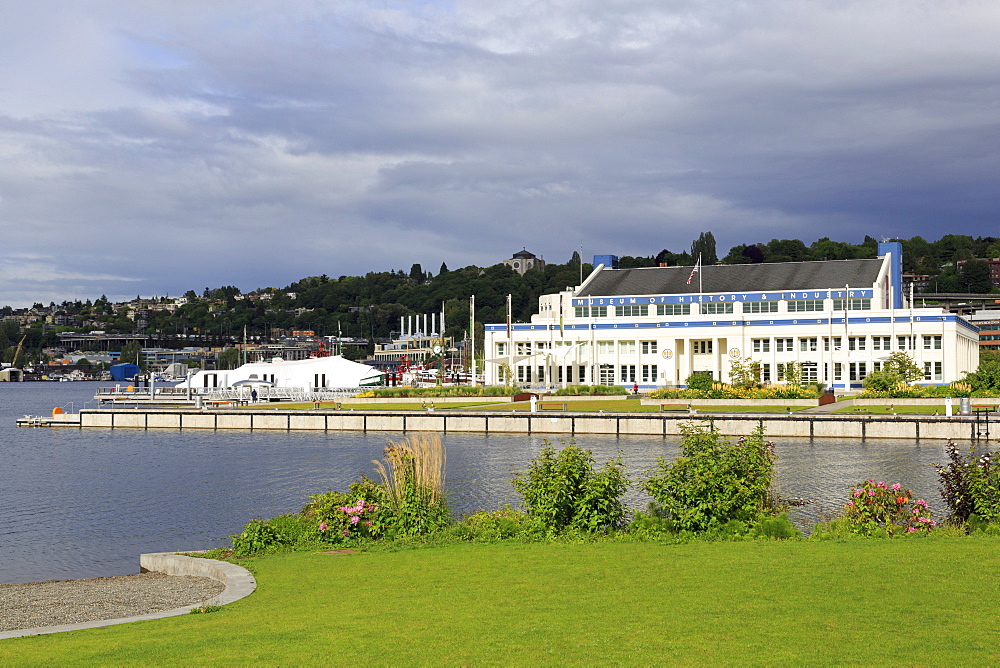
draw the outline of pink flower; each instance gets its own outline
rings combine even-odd
[[[862,492],[861,490],[855,490],[853,493],[853,497],[857,498],[857,497],[861,496]]]
[[[360,518],[359,516],[355,515],[350,518],[351,525],[352,524],[356,524],[359,522]]]
[[[879,481],[877,484],[878,487],[883,487],[883,489],[886,485],[887,484],[883,481]]]
[[[873,497],[875,496],[875,492],[871,490],[868,491],[868,495],[869,497]]]
[[[917,529],[913,527],[909,527],[908,530],[908,532],[915,532],[916,530]]]
[[[918,499],[915,503],[918,505],[922,506],[923,508],[927,508],[927,506],[926,502],[922,499]]]
[[[365,523],[365,525],[370,527],[373,524],[371,520],[366,520]]]
[[[325,522],[321,522],[319,525],[319,531],[323,531],[327,530],[329,525]]]
[[[350,531],[346,529],[345,528],[342,532],[342,533],[344,536],[348,536],[350,535]]]
[[[892,486],[892,490],[897,491],[898,491],[901,489],[901,485],[898,483],[897,483]]]
[[[852,501],[847,504],[848,509],[849,508],[851,508],[855,506],[855,503]]]

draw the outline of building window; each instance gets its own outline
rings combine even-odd
[[[657,304],[657,316],[682,315],[690,315],[691,308],[690,304]]]
[[[692,350],[694,355],[702,355],[711,354],[713,351],[713,340],[696,340],[692,342]]]
[[[619,305],[615,307],[615,317],[643,317],[648,315],[648,305]]]
[[[636,365],[621,365],[620,369],[621,373],[620,378],[622,383],[636,383]]]
[[[788,312],[823,311],[823,300],[791,300],[787,302],[787,308]]]
[[[743,313],[777,313],[779,301],[761,301],[759,302],[745,302],[743,305]]]
[[[887,336],[873,336],[872,339],[873,346],[873,350],[883,350],[887,351],[891,350],[891,337]]]
[[[924,362],[924,380],[942,380],[942,362]]]
[[[915,344],[914,337],[902,336],[897,336],[897,346],[898,350],[915,350]]]
[[[861,351],[866,350],[866,341],[867,337],[848,337],[848,349],[852,351],[856,350]]]
[[[845,309],[845,303],[846,301],[847,310],[871,310],[871,299],[850,298],[852,299],[833,299],[833,310],[837,311],[841,311]]]
[[[930,336],[925,335],[921,338],[923,338],[923,350],[930,350],[932,349],[939,350],[942,348],[942,338],[940,335]]]
[[[503,357],[507,355],[507,349],[508,351],[507,343],[496,343],[497,357]]]
[[[577,382],[582,383],[586,383],[586,365],[578,365],[578,371]]]
[[[814,362],[806,362],[801,365],[801,383],[814,383],[818,381],[818,364]]]
[[[599,367],[599,383],[605,385],[611,385],[615,383],[614,376],[614,365],[608,364],[601,364]]]
[[[807,338],[800,338],[800,352],[813,352],[817,351],[818,347],[818,337],[811,337]]]
[[[656,383],[658,372],[658,366],[654,364],[652,365],[642,365],[642,383]]]
[[[770,352],[770,339],[752,339],[753,353],[766,353]]]
[[[598,306],[588,307],[575,307],[575,317],[582,318],[592,317],[597,318],[602,317],[607,317],[607,306]]]
[[[636,353],[636,349],[637,349],[635,341],[619,341],[619,354],[623,356],[634,356]]]
[[[531,383],[531,368],[527,366],[517,366],[517,379],[519,383]]]
[[[641,351],[643,355],[650,354],[657,354],[658,350],[657,341],[641,341]]]
[[[761,382],[765,384],[770,382],[771,378],[771,367],[770,363],[765,363],[761,365]]]
[[[794,352],[793,339],[789,338],[775,338],[775,348],[776,352]]]
[[[597,341],[597,351],[599,355],[613,355],[615,351],[615,341]]]
[[[531,342],[519,342],[515,344],[516,346],[516,354],[519,356],[532,354],[532,346]]]
[[[834,372],[833,381],[842,381],[842,363],[838,362],[834,362]]]
[[[851,362],[849,365],[849,377],[850,381],[863,381],[867,374],[867,362]]]
[[[728,303],[706,303],[701,305],[701,314],[732,314],[734,311],[732,302]]]
[[[824,337],[824,351],[829,352],[831,349],[831,340],[832,342],[833,350],[838,352],[841,348],[841,337]]]

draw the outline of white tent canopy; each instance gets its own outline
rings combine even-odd
[[[382,373],[370,366],[351,361],[339,356],[332,356],[292,361],[286,361],[276,358],[269,362],[257,362],[245,364],[234,370],[199,371],[190,379],[190,387],[195,388],[229,388],[235,385],[253,385],[255,381],[267,386],[308,390],[319,390],[325,388],[352,388],[382,384]],[[188,387],[186,381],[176,387]]]

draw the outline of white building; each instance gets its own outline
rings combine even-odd
[[[486,383],[501,383],[500,367],[510,365],[516,384],[559,387],[568,384],[637,384],[644,389],[683,385],[692,371],[710,372],[715,379],[728,382],[731,360],[750,358],[760,363],[764,382],[781,382],[786,363],[801,362],[804,380],[821,382],[839,389],[858,388],[867,374],[878,369],[891,352],[906,351],[925,372],[924,383],[940,384],[959,379],[978,365],[978,329],[962,318],[939,308],[915,308],[902,293],[901,244],[880,243],[878,259],[766,264],[712,265],[693,272],[691,266],[611,270],[600,264],[578,288],[539,297],[539,313],[527,324],[491,324],[486,326]]]

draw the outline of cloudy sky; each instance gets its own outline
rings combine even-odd
[[[945,233],[1000,236],[1000,4],[992,0],[755,0],[586,0],[265,2],[40,0],[5,3],[0,34],[0,305],[92,298],[170,295],[222,285],[278,288],[302,277],[424,267],[490,265],[525,247],[550,261],[565,262],[582,242],[585,254],[643,255],[684,250],[701,231],[713,231],[722,255],[733,245],[777,238],[860,240],[866,235],[938,238]]]

